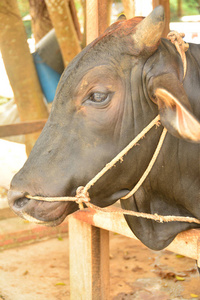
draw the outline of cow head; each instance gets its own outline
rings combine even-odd
[[[92,178],[121,150],[158,114],[160,109],[164,125],[175,135],[195,140],[199,138],[193,131],[193,124],[199,129],[197,122],[190,112],[190,106],[185,95],[179,100],[179,93],[174,94],[170,82],[163,77],[159,79],[162,72],[156,76],[143,75],[145,65],[149,58],[157,51],[164,26],[164,12],[162,7],[158,7],[146,18],[137,18],[118,21],[107,29],[105,33],[89,45],[72,61],[64,72],[58,86],[50,116],[26,163],[20,171],[14,176],[9,193],[9,205],[19,215],[25,219],[49,225],[56,225],[62,222],[66,216],[78,209],[77,204],[68,202],[55,202],[51,203],[26,199],[26,195],[55,196],[74,196],[77,188],[84,185]],[[162,128],[158,128],[149,133],[141,142],[139,147],[132,150],[125,157],[123,163],[119,163],[102,177],[89,191],[92,203],[104,207],[112,204],[127,193],[136,183],[145,169],[153,153]],[[187,116],[190,120],[189,127],[183,121]],[[182,118],[177,117],[177,110]]]

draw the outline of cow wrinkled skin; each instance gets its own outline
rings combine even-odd
[[[200,123],[199,79],[200,75],[200,46],[191,44],[186,54],[188,66],[186,76],[183,82],[183,68],[181,59],[174,45],[161,37],[164,26],[164,12],[162,7],[158,7],[146,18],[137,18],[129,20],[120,20],[108,28],[105,33],[85,48],[69,65],[63,74],[58,87],[50,116],[25,165],[13,178],[9,195],[9,205],[17,214],[26,219],[52,226],[60,224],[66,216],[78,209],[77,204],[69,202],[48,202],[32,200],[27,200],[26,195],[57,196],[74,196],[78,186],[83,186],[92,178],[114,157],[160,112],[162,126],[153,129],[124,158],[123,163],[119,162],[99,180],[95,184],[89,191],[91,202],[101,207],[105,207],[112,204],[128,193],[138,181],[146,168],[154,152],[164,125],[168,130],[167,136],[160,154],[150,174],[136,194],[127,200],[120,200],[123,208],[142,212],[165,215],[190,216],[200,218]],[[196,224],[175,222],[161,224],[154,221],[126,215],[128,224],[137,237],[148,247],[158,250],[167,246],[179,232],[200,226]]]

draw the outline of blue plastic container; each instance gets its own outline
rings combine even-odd
[[[49,103],[53,101],[58,83],[61,75],[54,70],[45,63],[44,63],[42,59],[37,52],[36,52],[32,54],[36,68],[36,69],[41,86],[42,90],[47,101]]]

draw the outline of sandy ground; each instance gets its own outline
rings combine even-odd
[[[113,233],[110,233],[110,281],[111,299],[116,300],[125,300],[129,299],[146,300],[168,300],[200,299],[200,293],[199,278],[196,270],[196,266],[193,260],[165,251],[156,252],[148,249],[139,242]],[[25,246],[0,252],[0,300],[65,300],[69,299],[69,267],[68,238],[67,236],[62,239],[53,239],[35,244]]]
[[[126,300],[130,299],[145,300],[169,300],[200,299],[200,285],[199,276],[196,269],[196,264],[194,260],[166,251],[155,252],[148,249],[139,242],[113,233],[110,233],[110,289],[111,299],[116,300]],[[5,250],[0,252],[0,300],[64,300],[69,299],[69,264],[68,237],[63,235],[63,238],[56,238],[25,246],[13,249]],[[14,174],[23,164],[26,158],[24,146],[0,140],[0,187],[9,188],[9,182]]]

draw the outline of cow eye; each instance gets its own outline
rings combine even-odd
[[[95,102],[100,103],[105,101],[108,100],[109,96],[109,93],[107,93],[95,92],[91,94],[89,98],[89,100]]]

